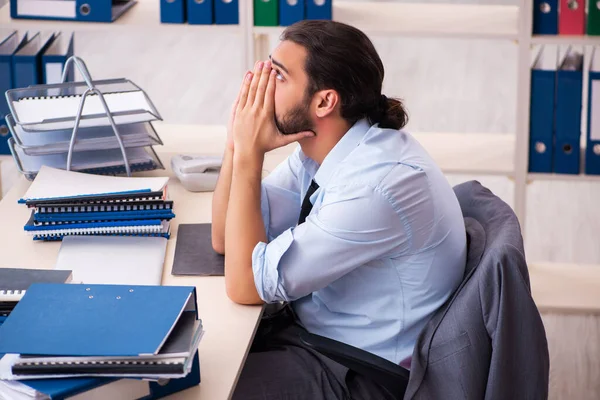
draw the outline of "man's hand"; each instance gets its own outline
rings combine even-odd
[[[227,134],[226,149],[231,150],[235,149],[234,148],[233,133],[233,129],[235,118],[236,113],[240,97],[241,97],[242,91],[246,85],[244,78],[243,80],[234,103],[231,106],[229,118],[227,125]]]
[[[275,86],[275,71],[271,69],[271,65],[268,61],[257,63],[254,73],[248,73],[245,78],[237,104],[233,126],[233,136],[236,152],[240,151],[245,154],[250,154],[262,156],[267,152],[277,148],[282,147],[306,137],[314,136],[313,132],[302,132],[284,136],[277,128],[275,122],[274,104]]]

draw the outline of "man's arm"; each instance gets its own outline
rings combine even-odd
[[[233,149],[228,146],[224,154],[222,165],[216,186],[214,192],[212,202],[212,215],[211,236],[213,249],[220,254],[225,254],[225,226],[227,214],[227,210],[229,201],[233,167]]]

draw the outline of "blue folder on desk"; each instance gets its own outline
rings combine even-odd
[[[552,167],[554,147],[554,118],[557,54],[555,48],[542,47],[535,59],[531,72],[530,120],[529,166],[529,172],[540,173],[548,173],[552,172]]]
[[[10,152],[7,141],[10,136],[9,129],[5,117],[10,111],[6,99],[4,95],[6,91],[13,88],[13,77],[12,56],[17,51],[26,43],[27,37],[27,33],[20,35],[16,30],[8,33],[5,37],[0,37],[0,154],[10,154]]]
[[[44,84],[53,84],[62,83],[62,73],[67,60],[74,54],[74,33],[65,33],[59,32],[51,44],[42,55],[42,75]],[[76,68],[70,68],[67,74],[67,81],[72,83],[75,79],[74,73]]]
[[[592,175],[600,175],[600,51],[595,47],[591,58],[589,71],[588,94],[587,121],[587,142],[585,156],[585,173]]]
[[[556,95],[553,172],[564,174],[579,174],[580,170],[581,152],[580,147],[581,133],[582,95],[583,81],[583,52],[569,48],[562,61],[557,72]]]
[[[66,20],[88,22],[112,22],[117,19],[138,2],[131,0],[11,0],[10,3],[11,18],[37,19]]]
[[[46,33],[38,32],[31,37],[12,57],[13,79],[13,84],[14,88],[24,88],[33,85],[43,84],[42,59],[42,55],[53,42],[55,35],[54,33]]]
[[[559,0],[533,0],[533,34],[541,34],[554,35],[558,34],[559,8]]]
[[[281,26],[288,26],[293,24],[304,19],[305,13],[305,0],[279,0],[279,22]]]

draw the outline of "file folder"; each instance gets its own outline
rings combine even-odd
[[[306,0],[306,19],[313,20],[332,20],[332,0]]]
[[[254,26],[278,26],[278,6],[279,0],[254,0]]]
[[[65,65],[67,61],[74,53],[74,35],[72,32],[68,33],[59,32],[52,43],[42,55],[43,84],[53,84],[62,83],[62,76]],[[75,81],[74,68],[71,68],[67,73],[67,81],[71,82]]]
[[[201,320],[198,319],[195,287],[175,286],[156,286],[93,284],[60,284],[39,283],[31,285],[0,329],[0,352],[15,355],[7,360],[5,356],[0,363],[0,377],[4,379],[47,378],[81,376],[136,377],[152,379],[169,378],[183,378],[189,374],[203,333]]]
[[[595,175],[600,175],[600,52],[595,46],[590,61],[588,88],[587,126],[586,136],[587,140],[585,155],[585,165],[584,170],[586,174]]]
[[[553,168],[555,173],[568,174],[580,174],[580,153],[582,101],[583,75],[583,52],[569,49],[560,64],[557,74],[556,95],[554,152]]]
[[[214,7],[213,0],[184,0],[187,4],[188,23],[192,25],[208,25],[213,24],[214,20],[214,13],[213,9]],[[235,11],[237,12],[237,7]]]
[[[186,9],[186,0],[160,0],[160,19],[161,23],[171,23],[180,24],[185,23],[187,18]]]
[[[216,24],[239,24],[239,9],[238,0],[214,0],[214,19]],[[248,0],[242,0],[245,1],[250,1]]]
[[[54,38],[54,33],[46,33],[38,32],[20,49],[13,55],[13,77],[14,75],[13,86],[16,88],[24,88],[33,85],[43,84],[42,59],[42,55],[53,42]]]
[[[557,57],[556,49],[551,47],[542,47],[536,56],[531,73],[530,118],[529,168],[529,172],[545,173],[549,173],[553,170],[552,165],[554,148],[553,144],[554,134],[554,116]]]
[[[11,0],[10,3],[11,18],[65,20],[91,22],[112,22],[117,19],[138,2],[131,0],[126,1],[122,0]]]
[[[590,1],[588,5],[588,9],[587,22],[586,30],[588,35],[600,35],[600,4],[596,1]]]
[[[558,28],[559,0],[533,0],[533,34],[558,34]]]
[[[585,34],[585,21],[586,17],[585,8],[585,0],[560,0],[559,13],[559,33],[562,35],[581,35]]]
[[[288,26],[293,24],[304,19],[305,13],[305,0],[279,0],[279,22],[281,26]]]

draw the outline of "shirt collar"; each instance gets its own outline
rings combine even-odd
[[[314,177],[314,179],[320,187],[326,186],[339,164],[341,162],[359,145],[366,133],[371,127],[367,119],[361,119],[354,124],[344,135],[327,155],[318,169]]]

